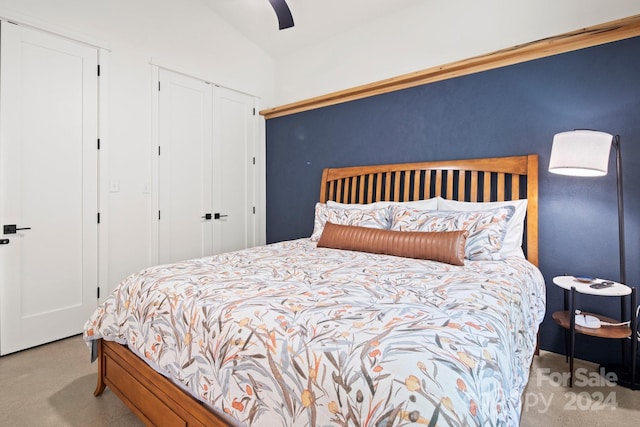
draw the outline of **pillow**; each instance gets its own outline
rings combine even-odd
[[[321,235],[326,222],[329,221],[335,224],[348,225],[355,225],[365,227],[381,229],[389,229],[389,211],[387,208],[379,209],[347,209],[339,207],[332,207],[322,203],[317,203],[315,209],[314,230],[311,236],[311,241],[318,241]]]
[[[466,246],[465,257],[471,260],[499,260],[504,259],[500,253],[506,232],[508,221],[513,215],[515,210],[514,206],[505,206],[491,210],[462,212],[446,211],[422,211],[396,206],[391,208],[391,230],[402,231],[426,231],[430,232],[443,231],[468,230],[469,234]]]
[[[317,247],[322,247],[356,251],[438,261],[455,265],[464,265],[465,245],[469,233],[465,230],[445,232],[404,232],[334,224],[327,221]]]
[[[374,209],[385,208],[391,206],[402,206],[425,210],[438,210],[438,201],[439,197],[429,198],[431,199],[403,202],[383,201],[367,204],[347,204],[331,201],[327,201],[327,205],[333,207],[337,207],[353,209]]]
[[[450,200],[440,199],[438,203],[438,210],[449,211],[471,211],[488,210],[506,206],[514,206],[515,209],[514,214],[508,222],[507,229],[503,244],[500,253],[504,259],[513,255],[524,259],[524,254],[522,250],[522,245],[524,230],[524,223],[527,211],[527,199],[499,202],[465,202]]]

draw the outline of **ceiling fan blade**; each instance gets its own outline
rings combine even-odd
[[[280,30],[292,27],[294,26],[293,18],[290,10],[285,0],[269,0],[277,16],[279,23],[279,28]]]

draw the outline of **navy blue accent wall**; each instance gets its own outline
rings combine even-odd
[[[640,37],[626,40],[386,94],[273,119],[267,120],[267,241],[272,242],[309,236],[313,228],[314,206],[319,196],[319,184],[323,167],[518,155],[536,153],[540,155],[539,211],[540,215],[540,267],[547,282],[547,315],[542,328],[542,349],[564,353],[563,332],[551,319],[551,313],[562,308],[562,293],[550,280],[563,273],[619,279],[616,183],[614,155],[607,176],[598,178],[578,178],[550,174],[547,170],[553,136],[557,132],[576,129],[593,129],[621,135],[623,162],[628,272],[629,284],[640,285],[640,247],[639,224],[640,198]],[[620,344],[616,341],[578,336],[577,357],[600,362],[619,361]],[[581,296],[578,307],[618,318],[620,314],[619,299]]]

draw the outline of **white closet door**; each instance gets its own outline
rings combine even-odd
[[[221,253],[250,247],[256,245],[255,234],[255,155],[256,119],[254,107],[255,101],[254,97],[221,87],[214,87],[214,213],[220,213],[220,219],[214,219],[214,253]]]
[[[212,220],[205,217],[212,212],[212,98],[210,85],[200,80],[166,70],[159,69],[158,124],[159,155],[158,160],[158,202],[159,206],[158,235],[158,260],[161,264],[212,255]]]
[[[1,22],[0,69],[0,224],[2,228],[0,251],[0,354],[6,354],[80,333],[97,302],[97,241],[98,237],[97,142],[97,50],[47,33]],[[29,229],[13,231],[12,227]]]

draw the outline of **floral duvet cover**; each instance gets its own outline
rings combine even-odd
[[[125,344],[148,364],[200,400],[244,426],[399,426],[411,423],[444,426],[511,426],[519,424],[522,394],[527,381],[537,331],[545,310],[545,285],[539,270],[521,257],[502,261],[466,261],[466,266],[453,266],[437,262],[322,248],[305,238],[194,260],[150,268],[126,278],[86,322],[84,336],[87,342],[101,338]]]

